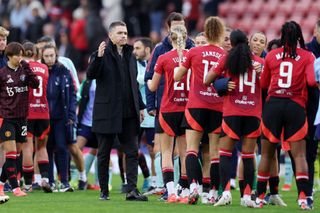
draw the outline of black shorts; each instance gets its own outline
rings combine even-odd
[[[305,109],[297,103],[290,99],[284,98],[278,98],[272,97],[267,101],[266,101],[263,109],[262,118],[262,137],[269,140],[270,142],[277,143],[281,141],[285,141],[289,142],[298,141],[304,139],[307,134],[308,130],[308,126]]]
[[[206,133],[207,134],[211,133],[220,134],[221,129],[222,117],[222,112],[217,111],[208,109],[200,108],[193,108],[189,109],[185,109],[185,116],[186,120],[183,123],[183,127],[187,128],[185,129],[190,129]]]
[[[50,120],[48,119],[29,119],[27,123],[27,127],[28,131],[27,137],[33,137],[33,136],[37,137],[41,140],[45,138],[49,133],[50,129]]]
[[[233,139],[234,140],[239,140],[243,137],[250,138],[257,138],[261,135],[261,131],[260,124],[261,122],[259,118],[252,116],[225,116],[227,117],[223,117],[222,126],[221,137],[226,136],[226,135]]]
[[[92,132],[91,127],[83,124],[80,124],[77,129],[77,136],[81,136],[87,139],[87,143],[84,145],[87,147],[94,148],[98,148],[98,143],[97,139],[96,134]]]
[[[0,122],[0,140],[3,142],[7,141],[14,140],[19,143],[24,143],[28,140],[26,139],[27,133],[27,123],[26,119],[2,119],[1,117]]]
[[[184,112],[175,112],[161,113],[160,111],[159,116],[159,126],[156,130],[156,133],[165,133],[173,137],[176,136],[181,136],[185,134],[185,130],[181,125],[184,118]]]

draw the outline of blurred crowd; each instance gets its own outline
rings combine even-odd
[[[180,12],[186,17],[188,32],[192,34],[202,31],[203,23],[206,17],[217,14],[218,4],[224,0],[97,0],[93,1],[85,0],[64,0],[60,1],[56,0],[0,0],[0,25],[4,27],[10,31],[8,42],[14,41],[23,42],[27,40],[35,43],[41,36],[46,35],[55,39],[59,50],[59,55],[69,57],[74,63],[78,72],[84,71],[87,64],[88,57],[92,52],[96,50],[100,42],[106,38],[106,30],[110,23],[116,20],[122,20],[126,22],[128,27],[129,38],[134,38],[144,36],[150,37],[154,43],[158,42],[164,37],[165,33],[164,18],[173,11]]]

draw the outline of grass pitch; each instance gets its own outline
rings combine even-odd
[[[239,191],[236,190],[232,192],[233,196],[233,202],[231,206],[223,207],[216,207],[200,204],[196,205],[174,204],[168,204],[158,200],[158,196],[149,196],[149,202],[139,202],[125,201],[125,195],[119,192],[120,178],[115,175],[113,180],[113,189],[110,195],[110,201],[99,201],[99,191],[93,191],[89,190],[85,191],[76,191],[73,193],[58,193],[46,194],[41,191],[35,191],[31,193],[26,197],[15,198],[11,193],[6,193],[10,196],[10,200],[7,203],[0,205],[0,213],[22,213],[26,212],[35,213],[50,213],[57,212],[61,213],[68,212],[74,212],[78,213],[82,212],[89,213],[87,212],[119,213],[125,212],[124,213],[134,212],[144,213],[161,212],[165,213],[170,212],[184,213],[207,212],[232,212],[236,213],[257,211],[260,212],[298,212],[299,210],[296,200],[297,194],[295,189],[289,192],[280,192],[283,199],[288,205],[288,207],[266,206],[262,209],[253,209],[245,208],[240,206]],[[313,211],[318,212],[320,208],[320,191],[315,196],[315,208]],[[141,175],[138,179],[142,180]]]

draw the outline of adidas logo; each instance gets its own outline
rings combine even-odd
[[[6,83],[13,83],[14,82],[12,78],[10,77],[7,81]]]

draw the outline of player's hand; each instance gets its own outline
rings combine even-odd
[[[234,90],[236,86],[235,82],[233,81],[229,81],[228,84],[228,90],[229,92]]]
[[[67,121],[66,125],[72,125],[74,123],[73,120],[69,119],[68,118],[68,123]]]
[[[140,123],[142,123],[144,119],[144,110],[140,110]]]
[[[260,74],[262,71],[263,65],[261,63],[255,62],[253,65],[254,70],[255,68],[256,73]]]
[[[106,46],[106,42],[104,41],[100,43],[98,50],[98,57],[102,57],[104,54],[104,53]]]
[[[147,113],[151,116],[155,117],[156,115],[156,110],[155,109],[150,111]]]

